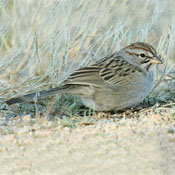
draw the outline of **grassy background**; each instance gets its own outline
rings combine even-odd
[[[175,2],[172,0],[143,0],[123,1],[118,0],[114,1],[95,0],[77,0],[73,1],[69,0],[36,0],[26,0],[14,1],[2,0],[0,3],[0,56],[0,85],[1,99],[17,96],[33,91],[56,86],[60,84],[74,69],[80,66],[88,64],[94,60],[98,59],[105,55],[108,55],[120,49],[129,43],[139,41],[144,41],[153,45],[165,58],[174,71],[175,53],[175,28],[174,23],[175,15],[174,10]],[[166,75],[170,72],[168,68]]]
[[[175,15],[174,10],[175,2],[172,0],[159,0],[121,1],[89,0],[85,1],[81,0],[56,0],[23,0],[19,1],[11,0],[2,0],[0,3],[0,78],[0,87],[1,101],[13,97],[22,95],[39,90],[57,86],[75,69],[88,64],[104,56],[109,55],[132,42],[142,41],[147,42],[154,46],[157,50],[165,59],[165,65],[160,67],[160,73],[156,95],[160,97],[165,101],[167,94],[165,96],[165,90],[170,98],[174,92],[174,88],[175,60],[175,28],[174,23]],[[70,103],[75,100],[69,99]]]

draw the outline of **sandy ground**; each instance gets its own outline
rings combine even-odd
[[[30,116],[26,116],[22,119],[18,117],[5,124],[1,121],[0,129],[1,133],[0,140],[0,174],[5,175],[41,175],[57,175],[55,174],[64,175],[175,175],[175,121],[166,116],[149,113],[147,116],[131,118],[98,118],[94,123],[84,124],[83,123],[72,129],[68,127],[64,127],[59,121],[49,121],[42,118],[32,123]]]

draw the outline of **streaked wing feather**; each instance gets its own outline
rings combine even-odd
[[[102,68],[100,67],[95,66],[91,65],[93,66],[88,66],[77,70],[72,73],[64,83],[65,84],[78,84],[95,85],[99,85],[104,82],[103,81],[99,76],[99,73]]]
[[[64,83],[67,84],[86,84],[92,85],[99,86],[105,82],[107,83],[114,84],[119,86],[128,81],[128,76],[130,77],[136,71],[141,72],[141,70],[128,62],[122,58],[122,56],[115,54],[111,55],[113,56],[107,57],[106,57],[96,62],[97,63],[80,69],[79,69],[72,73]]]

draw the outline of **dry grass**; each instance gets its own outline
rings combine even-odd
[[[152,1],[114,1],[91,0],[85,1],[75,1],[73,2],[69,0],[51,1],[42,0],[38,1],[31,0],[25,1],[13,1],[3,0],[1,3],[1,24],[0,35],[1,39],[0,80],[1,85],[0,90],[2,103],[6,99],[39,90],[57,86],[77,67],[88,64],[93,61],[118,50],[122,47],[131,42],[142,41],[148,42],[156,47],[159,53],[161,53],[165,59],[165,65],[160,67],[161,76],[157,82],[154,97],[162,97],[162,93],[165,94],[165,90],[174,93],[173,85],[174,85],[174,52],[175,47],[174,20],[175,16],[174,11],[174,1],[170,0],[165,2],[156,0]]]
[[[167,1],[154,0],[154,1],[145,0],[137,1],[104,1],[100,0],[76,1],[73,2],[69,0],[53,1],[40,0],[38,1],[31,0],[13,1],[4,1],[1,1],[1,28],[0,32],[1,42],[1,57],[0,61],[1,79],[1,87],[0,91],[2,100],[7,98],[25,94],[29,92],[59,85],[66,77],[71,72],[78,66],[85,65],[94,60],[98,59],[119,49],[129,43],[139,41],[146,41],[153,45],[164,57],[169,66],[171,65],[171,69],[161,67],[162,71],[166,75],[171,75],[170,79],[174,79],[173,74],[174,52],[175,47],[174,20],[175,16],[174,11],[175,2],[171,0]]]
[[[174,174],[173,168],[175,153],[173,148],[175,132],[175,115],[174,111],[175,93],[175,14],[174,10],[175,0],[124,0],[85,0],[22,0],[18,1],[12,0],[0,0],[0,85],[1,103],[0,128],[1,135],[0,144],[1,163],[0,174],[50,174],[56,173],[63,174],[116,174],[147,174]],[[96,114],[92,111],[82,109],[77,97],[67,96],[43,100],[39,105],[31,104],[17,105],[10,107],[4,107],[3,102],[9,98],[22,95],[39,90],[57,86],[76,68],[87,64],[116,51],[128,44],[137,41],[144,41],[152,44],[165,59],[165,64],[160,66],[154,91],[141,106],[142,110],[116,114]],[[35,155],[27,161],[29,155]],[[84,161],[80,169],[76,168]],[[68,165],[72,165],[72,169],[68,170]],[[99,168],[104,161],[103,168]],[[40,166],[47,167],[40,170]],[[41,155],[42,161],[38,163]],[[144,154],[147,149],[149,154]],[[76,156],[80,157],[76,162]],[[13,152],[12,156],[7,156]]]

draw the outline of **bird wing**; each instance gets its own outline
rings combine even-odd
[[[82,84],[89,85],[100,86],[105,83],[111,84],[115,85],[120,86],[127,81],[128,81],[129,78],[133,76],[131,75],[136,72],[141,72],[143,71],[139,68],[131,64],[125,60],[124,61],[123,57],[117,54],[114,54],[109,57],[106,57],[98,61],[94,64],[83,68],[78,69],[72,73],[64,83],[65,84]]]

